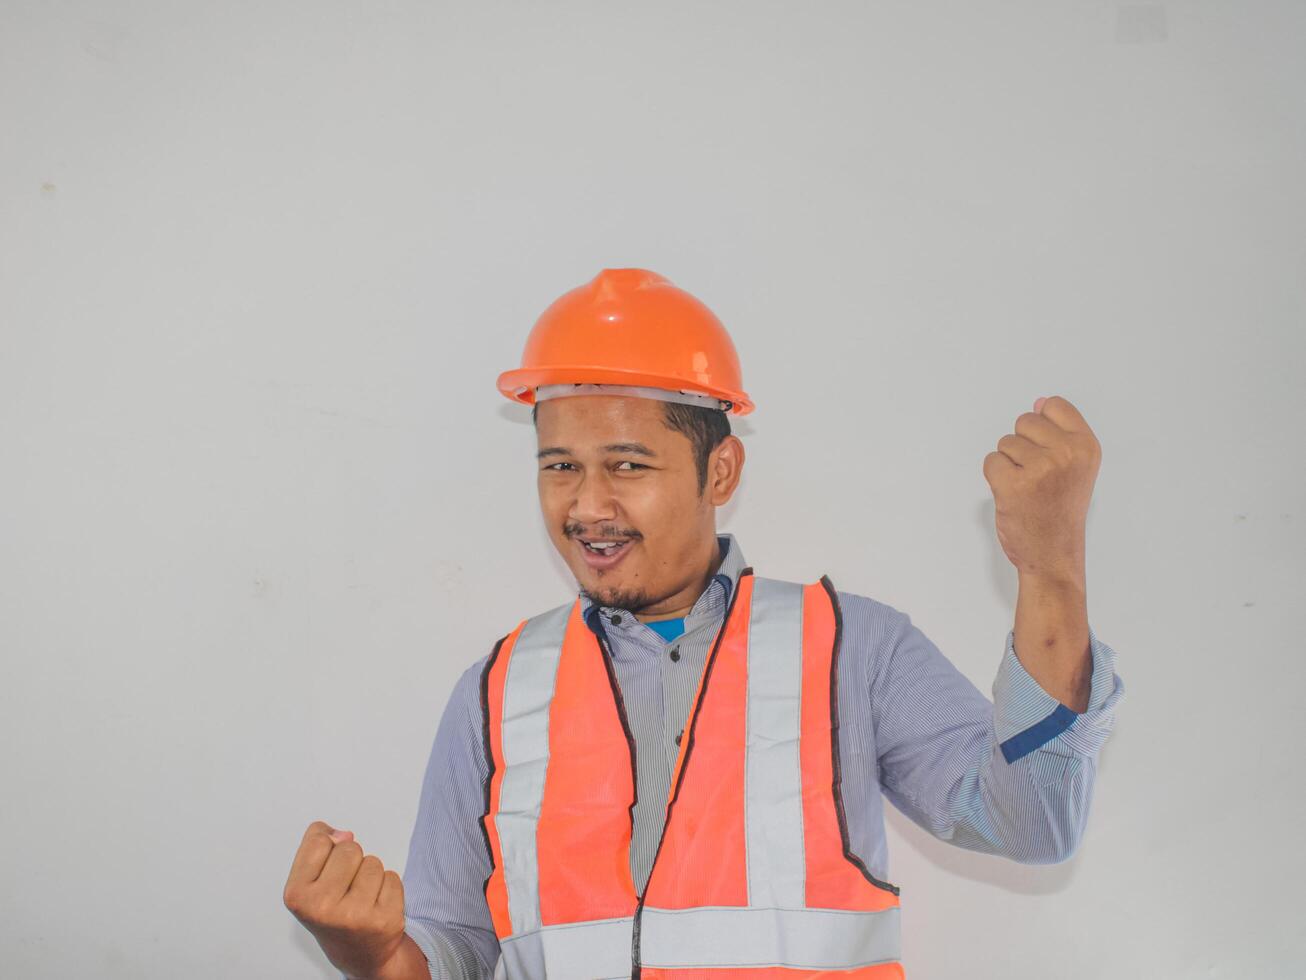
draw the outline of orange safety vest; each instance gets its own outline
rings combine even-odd
[[[827,577],[808,585],[756,577],[744,568],[704,668],[671,780],[664,827],[644,893],[636,894],[629,864],[636,794],[634,746],[609,654],[583,620],[580,599],[524,621],[497,644],[481,676],[485,745],[490,767],[482,826],[493,867],[484,890],[502,952],[498,975],[513,978],[682,980],[832,978],[902,980],[898,887],[875,878],[849,847],[839,779],[837,673],[841,623],[836,591]]]

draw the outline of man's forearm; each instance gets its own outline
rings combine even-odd
[[[1013,646],[1020,663],[1045,691],[1072,710],[1083,713],[1088,707],[1092,673],[1092,662],[1087,612],[1085,575],[1081,567],[1053,575],[1021,574],[1015,618]]]

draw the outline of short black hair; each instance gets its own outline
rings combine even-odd
[[[732,432],[727,411],[693,405],[664,401],[664,423],[668,428],[683,433],[690,441],[695,460],[699,485],[699,496],[706,489],[708,461],[711,452]],[[538,403],[532,406],[532,422],[537,422]]]

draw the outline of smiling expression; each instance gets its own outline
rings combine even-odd
[[[666,425],[663,401],[619,395],[587,395],[549,399],[539,404],[536,424],[538,448],[538,489],[543,517],[551,539],[585,593],[601,605],[628,609],[650,619],[689,610],[719,562],[714,511],[734,493],[743,461],[742,442],[728,435],[709,455],[707,487],[700,493],[692,444],[686,435]]]

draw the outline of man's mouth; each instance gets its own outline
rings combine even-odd
[[[574,538],[584,560],[588,566],[597,570],[606,570],[616,565],[631,549],[634,542],[630,538],[620,540],[608,539],[590,539]]]

